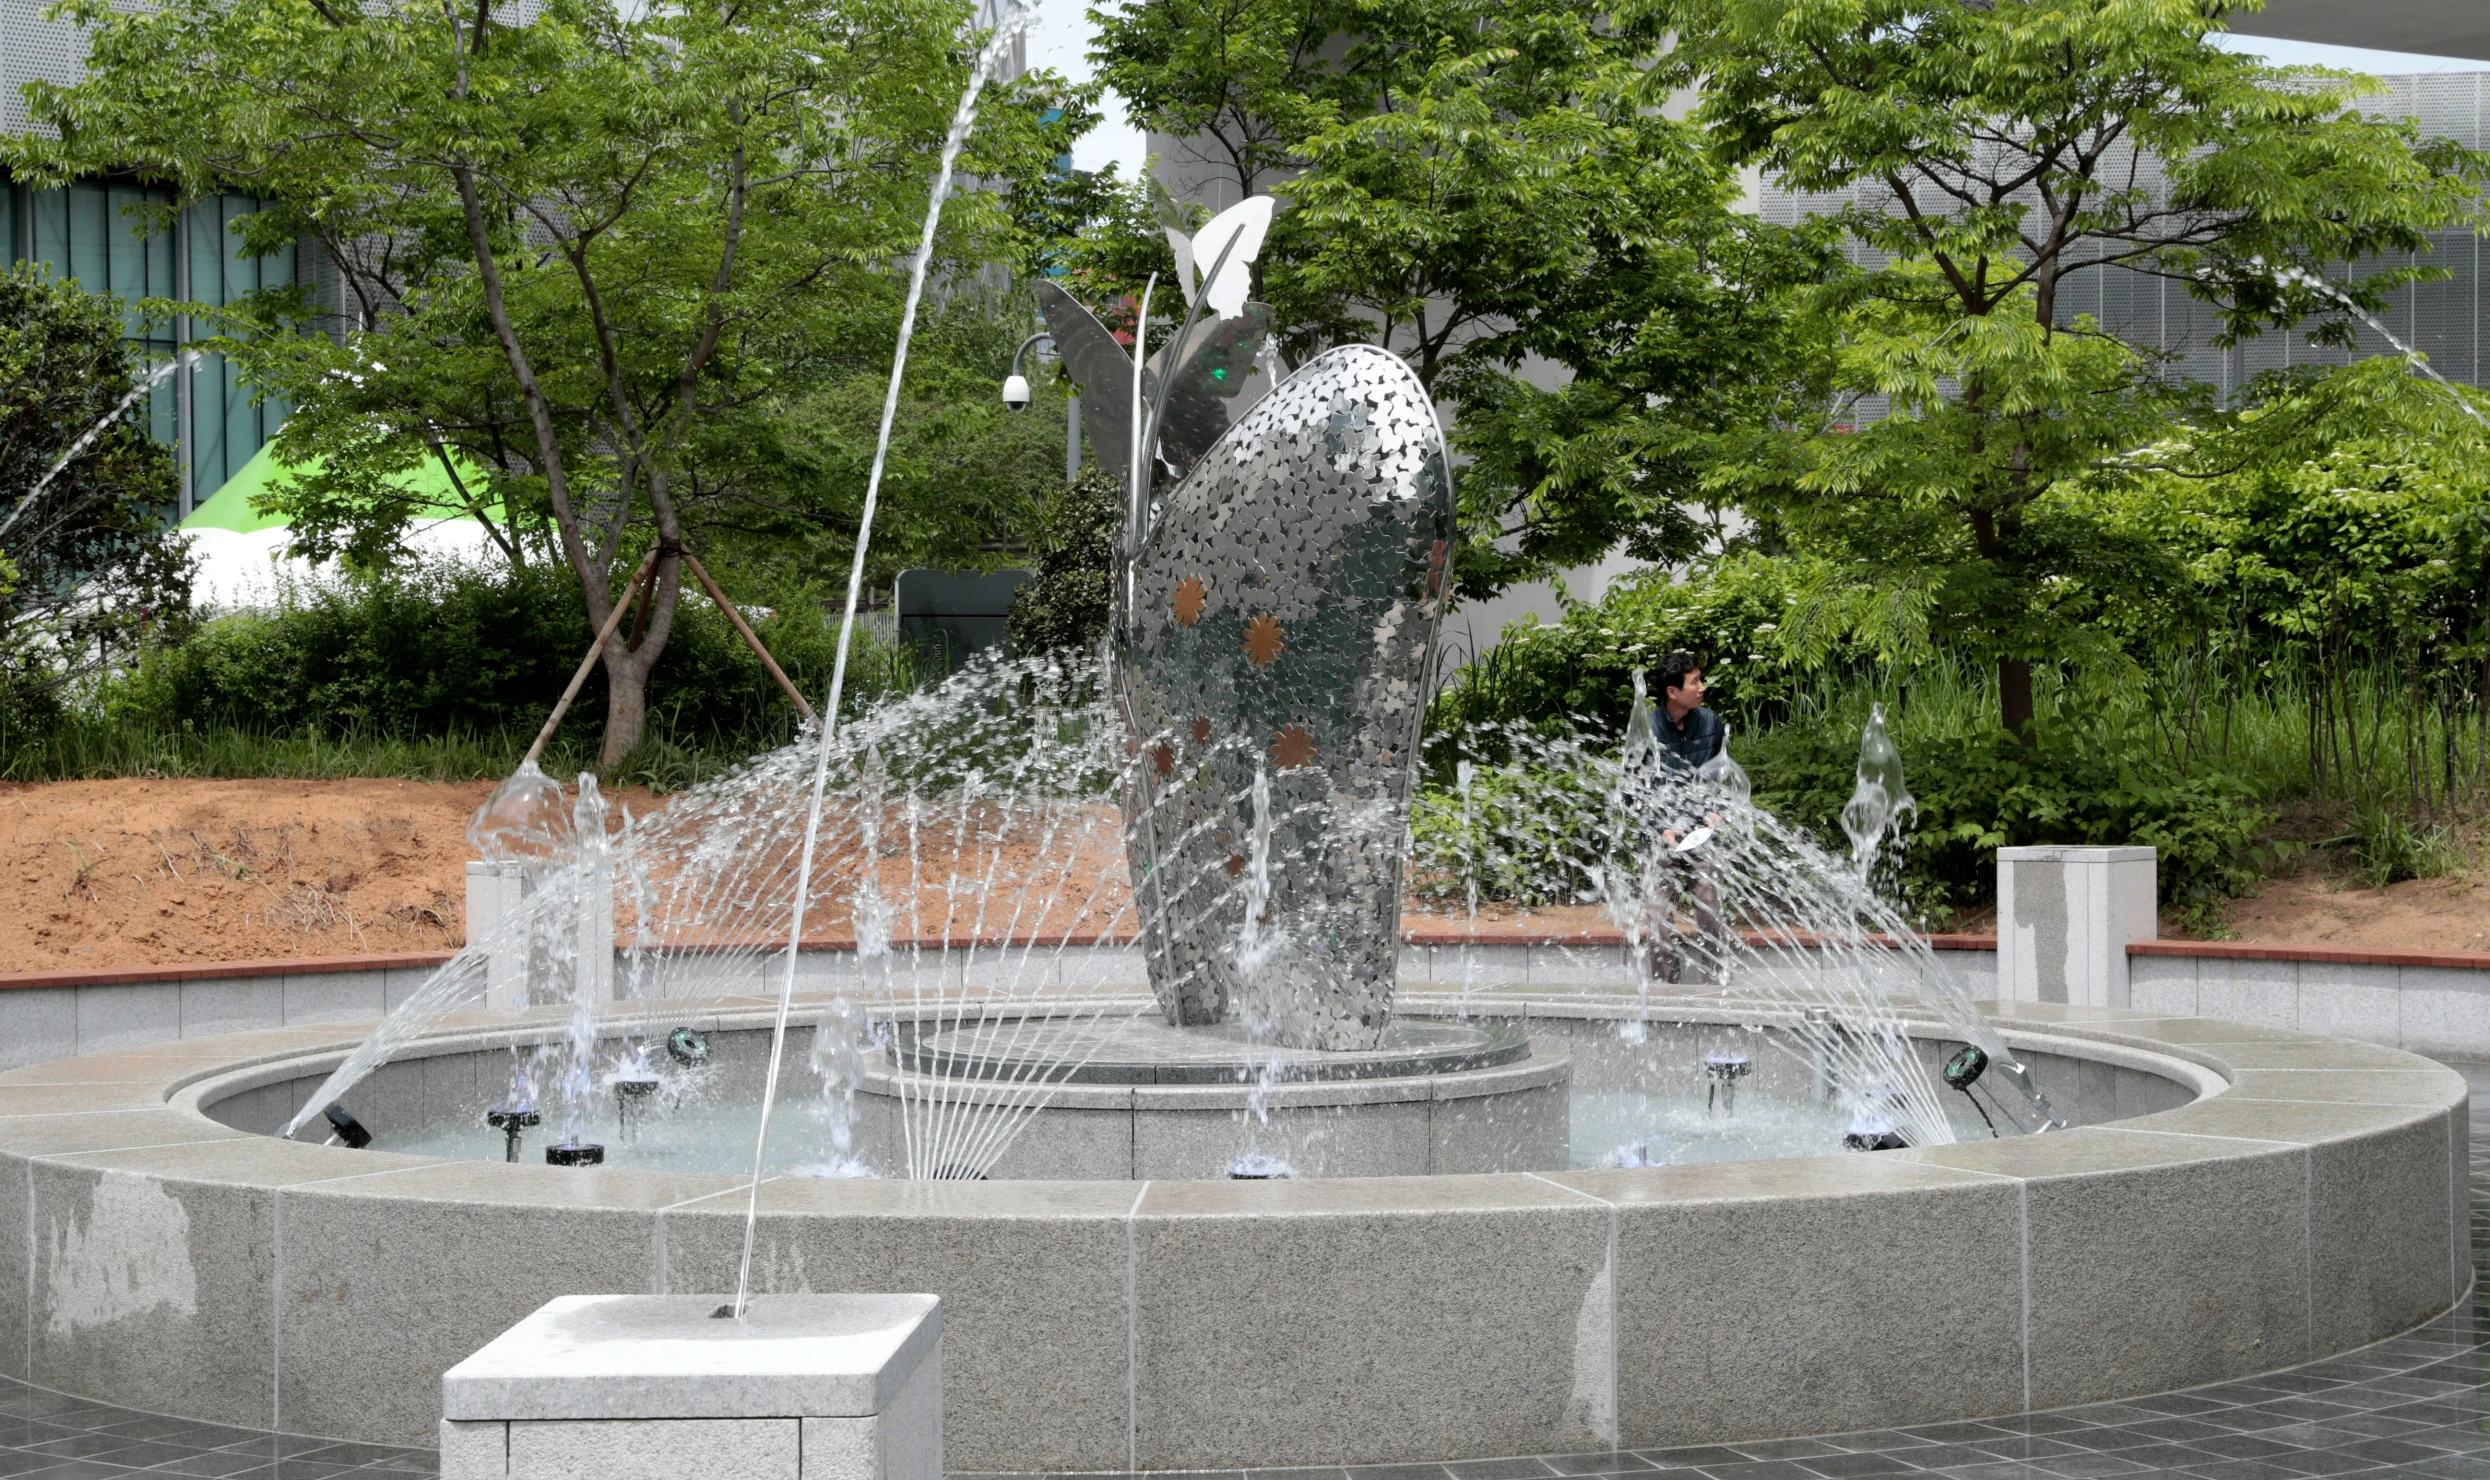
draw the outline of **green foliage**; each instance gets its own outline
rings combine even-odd
[[[1844,567],[1843,584],[1882,589],[1909,619],[1888,628],[1907,638],[1942,629],[1957,649],[2000,664],[2001,720],[2014,731],[2030,723],[2032,662],[2102,656],[2086,611],[2065,608],[2066,590],[2146,593],[2165,573],[2148,543],[2124,540],[2065,486],[2106,475],[2127,451],[2212,412],[2203,391],[2166,378],[2152,358],[2070,311],[2061,295],[2114,262],[2180,284],[2211,308],[2229,339],[2313,322],[2312,338],[2349,344],[2348,303],[2375,309],[2390,289],[2435,271],[2414,265],[2435,230],[2479,224],[2490,158],[2350,107],[2361,81],[2312,69],[2276,68],[2214,44],[2224,7],[2106,0],[1862,0],[1662,0],[1679,40],[1658,75],[1704,90],[1696,115],[1723,163],[1762,168],[1798,191],[1874,187],[1837,220],[1884,264],[1831,282],[1815,305],[1838,330],[1836,386],[1846,397],[1884,396],[1890,413],[1863,427],[1831,409],[1791,425],[1735,428],[1713,449],[1711,485],[1808,551]]]
[[[304,291],[257,294],[215,316],[236,333],[214,340],[258,384],[296,402],[278,447],[306,475],[273,493],[304,549],[378,559],[416,511],[387,488],[408,467],[457,460],[484,472],[470,505],[508,511],[494,529],[510,559],[555,554],[582,593],[583,629],[607,616],[614,569],[657,547],[661,573],[646,626],[605,651],[608,760],[636,742],[650,676],[673,634],[681,545],[758,511],[783,519],[789,454],[779,415],[840,346],[887,336],[905,285],[887,266],[916,247],[932,169],[976,52],[965,0],[767,0],[731,7],[617,8],[590,0],[553,0],[521,11],[444,9],[407,0],[337,7],[284,0],[178,0],[137,13],[74,0],[63,9],[90,34],[85,80],[30,95],[50,134],[0,141],[0,163],[40,178],[131,168],[190,197],[244,188],[265,202],[243,232],[251,250],[299,239],[337,273],[351,316],[334,334],[297,334],[311,309]],[[1042,72],[993,89],[962,169],[996,188],[958,192],[944,214],[943,265],[1019,259],[1054,160],[1090,118],[1085,98]],[[829,516],[798,509],[852,545],[865,461],[833,454]],[[834,385],[828,422],[850,422]]]
[[[2116,717],[2074,714],[2041,723],[2032,747],[2001,731],[1902,741],[1908,784],[1921,810],[1900,867],[1902,897],[1926,916],[1993,901],[1996,848],[2037,844],[2153,846],[2160,850],[2159,881],[2164,902],[2204,912],[2258,878],[2258,841],[2272,814],[2255,804],[2236,781],[2210,768],[2188,773],[2154,757]],[[1786,729],[1749,740],[1739,757],[1755,780],[1757,803],[1814,832],[1829,846],[1845,846],[1838,816],[1856,784],[1857,729],[1828,726]]]
[[[2370,889],[2381,889],[2400,881],[2443,876],[2459,863],[2462,855],[2446,825],[2417,824],[2401,809],[2372,803],[2357,809],[2354,836],[2356,877]]]
[[[1505,722],[1536,726],[1582,723],[1620,733],[1632,701],[1632,675],[1673,650],[1686,649],[1703,657],[1710,704],[1742,735],[1780,721],[1812,683],[1816,666],[1793,658],[1784,627],[1813,574],[1804,564],[1741,551],[1679,581],[1662,572],[1618,579],[1596,604],[1573,604],[1556,625],[1528,622],[1506,628],[1499,644],[1442,690],[1429,713],[1430,732],[1481,731]]]
[[[422,742],[509,735],[531,738],[575,669],[583,620],[576,588],[562,574],[540,567],[510,573],[451,566],[414,568],[294,588],[275,611],[235,613],[203,624],[183,642],[159,647],[100,695],[100,714],[133,732],[213,732],[334,742]],[[747,753],[791,739],[797,717],[793,707],[717,610],[698,600],[687,602],[667,661],[672,695],[657,711],[658,737],[672,747]],[[796,683],[810,695],[825,694],[836,641],[836,628],[808,604],[758,619],[755,629]],[[895,677],[874,644],[851,662],[849,695],[856,706],[871,701]],[[604,675],[593,672],[562,733],[574,740],[600,735],[596,703]],[[658,767],[662,756],[638,756],[635,765]]]
[[[1474,883],[1479,899],[1533,906],[1584,903],[1617,828],[1606,790],[1592,771],[1559,763],[1532,769],[1497,767],[1478,772],[1465,799],[1456,784],[1422,788],[1411,808],[1410,888],[1420,896],[1442,903],[1463,902]]]
[[[35,724],[58,711],[66,688],[130,656],[141,641],[187,620],[191,563],[184,541],[168,537],[169,516],[178,500],[179,477],[169,449],[151,440],[135,415],[114,416],[145,371],[128,348],[120,305],[73,282],[54,282],[33,263],[0,272],[0,500],[0,679],[0,723]],[[104,429],[28,502],[30,491],[100,422]]]
[[[1048,503],[1033,550],[1036,557],[1035,575],[1014,594],[1008,618],[1013,651],[1023,655],[1094,648],[1106,635],[1111,603],[1110,583],[1115,543],[1123,518],[1121,483],[1116,475],[1093,463],[1085,466],[1079,479],[1060,486]]]

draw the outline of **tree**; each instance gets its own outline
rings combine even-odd
[[[1848,585],[1813,604],[1818,621],[1908,647],[1934,629],[1996,664],[2005,727],[2030,737],[2033,660],[2063,656],[2084,631],[2062,596],[2155,580],[2150,548],[2120,541],[2074,485],[2187,421],[2214,417],[2208,396],[2068,306],[2067,288],[2086,274],[2123,270],[2177,283],[2218,317],[2227,340],[2304,324],[2318,341],[2350,344],[2349,311],[2378,308],[2388,290],[2429,270],[2399,265],[2448,225],[2479,226],[2490,159],[2352,108],[2360,83],[2346,74],[2270,66],[2214,45],[2225,18],[2255,5],[2191,0],[1659,0],[1658,15],[1680,35],[1662,76],[1703,90],[1697,115],[1723,165],[1761,168],[1795,191],[1868,190],[1836,223],[1878,259],[1818,300],[1833,322],[1838,385],[1849,397],[1888,397],[1889,413],[1855,430],[1845,409],[1718,442],[1712,486],[1848,561]]]
[[[935,154],[966,76],[965,7],[945,0],[727,0],[681,8],[553,0],[523,13],[392,2],[334,7],[323,0],[177,0],[136,15],[73,0],[67,12],[91,32],[90,78],[74,88],[34,88],[33,107],[61,136],[8,145],[12,167],[52,178],[110,163],[174,183],[185,197],[241,189],[268,202],[247,224],[246,243],[310,240],[344,284],[349,321],[335,339],[274,332],[306,321],[304,296],[261,295],[228,320],[251,334],[221,342],[257,377],[303,405],[281,444],[291,461],[318,454],[329,468],[288,495],[311,540],[372,541],[405,511],[380,493],[383,476],[421,459],[486,471],[474,502],[515,511],[498,533],[516,560],[526,531],[540,528],[583,589],[592,628],[631,594],[610,590],[613,570],[655,550],[651,598],[603,656],[610,682],[603,760],[614,762],[640,738],[651,671],[666,648],[696,510],[746,495],[739,465],[701,460],[766,436],[776,397],[816,353],[894,315],[899,287],[888,265],[913,249]],[[1043,175],[1086,114],[1045,117],[1042,75],[991,96],[968,168],[1000,190],[963,192],[945,215],[952,261],[1011,255],[1005,190]]]
[[[144,637],[187,616],[191,565],[185,541],[170,536],[165,524],[179,497],[179,476],[169,449],[154,441],[131,412],[144,367],[134,364],[116,300],[50,279],[31,263],[0,273],[0,522],[0,713],[14,719],[48,715],[65,686],[129,657]]]
[[[1668,115],[1669,89],[1653,68],[1667,42],[1658,16],[1560,0],[1402,0],[1320,9],[1153,0],[1101,15],[1104,76],[1134,101],[1135,120],[1233,160],[1238,188],[1268,187],[1284,204],[1261,260],[1257,292],[1273,305],[1283,348],[1298,360],[1345,341],[1375,342],[1402,355],[1439,398],[1454,402],[1466,536],[1456,561],[1461,593],[1473,597],[1603,555],[1623,540],[1643,559],[1681,560],[1709,535],[1688,507],[1702,492],[1686,437],[1752,419],[1805,376],[1777,290],[1822,273],[1822,245],[1737,214],[1735,179],[1708,156],[1696,131]],[[1573,383],[1552,392],[1527,377],[1552,365]],[[1302,39],[1315,27],[1331,28],[1320,46]]]

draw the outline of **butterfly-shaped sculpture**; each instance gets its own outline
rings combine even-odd
[[[1388,1026],[1397,968],[1404,835],[1433,648],[1444,608],[1454,513],[1445,449],[1430,398],[1402,360],[1379,348],[1355,344],[1324,353],[1236,412],[1268,324],[1268,310],[1239,302],[1236,312],[1179,338],[1143,377],[1144,417],[1166,381],[1160,436],[1142,460],[1150,484],[1117,587],[1113,681],[1135,761],[1124,799],[1127,845],[1155,995],[1172,1023],[1205,1025],[1238,1014],[1261,1036],[1298,1048],[1372,1048]],[[1077,382],[1101,458],[1129,444],[1133,415],[1130,355],[1070,296],[1042,284],[1041,308]]]

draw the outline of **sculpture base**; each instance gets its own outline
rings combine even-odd
[[[1041,1097],[1031,1086],[1055,1085],[986,1176],[993,1179],[1215,1179],[1241,1176],[1342,1177],[1557,1170],[1569,1165],[1571,1059],[1534,1055],[1526,1035],[1510,1025],[1397,1019],[1376,1049],[1337,1053],[1256,1045],[1238,1025],[1178,1029],[1154,1018],[1056,1028],[1039,1020],[1009,1020],[904,1039],[896,1051],[902,1068],[869,1074],[856,1101],[859,1147],[903,1146],[910,1116],[918,1127],[979,1119],[972,1107],[1023,1106]]]

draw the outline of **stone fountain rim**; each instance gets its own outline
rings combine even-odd
[[[2236,1072],[2217,1049],[2314,1036],[2200,1019],[2180,1019],[2215,1031],[2171,1040],[2143,1027],[2174,1020],[2137,1012],[2105,1024],[2053,1017],[2048,1005],[2014,1004],[2012,1011],[1991,1013],[2010,1047],[2083,1059],[2158,1075],[2192,1091],[2191,1105],[2162,1115],[2176,1115],[2234,1089]],[[259,1031],[181,1041],[177,1055],[147,1050],[95,1058],[162,1057],[183,1066],[161,1081],[162,1105],[193,1128],[247,1137],[207,1115],[208,1107],[265,1085],[324,1074],[347,1056],[362,1036],[342,1037],[358,1023]],[[1522,1016],[1622,1021],[1644,1013],[1654,1021],[1765,1027],[1795,1026],[1801,1009],[1682,997],[1654,997],[1647,1009],[1629,1000],[1545,999],[1491,1005]],[[1453,1174],[1214,1184],[1288,1205],[1303,1206],[1308,1198],[1272,1188],[1385,1187],[1372,1206],[1389,1209],[1404,1201],[1387,1190],[1400,1182],[1500,1184],[1507,1194],[1536,1193],[1551,1175],[1626,1177],[1638,1201],[1668,1197],[1669,1174],[1695,1171],[1690,1166],[1608,1172]],[[466,1013],[411,1041],[400,1059],[421,1059],[537,1041],[566,1019],[558,1008],[520,1013]],[[894,1179],[851,1181],[780,1177],[764,1182],[764,1206],[792,1196],[791,1183],[833,1190],[819,1211],[841,1212],[855,1189],[899,1187],[991,1188],[965,1206],[1009,1213],[1012,1189],[1044,1189],[1031,1195],[1048,1204],[1070,1188],[1130,1189],[1147,1184],[1126,1180],[1048,1182],[1037,1180],[927,1184]],[[694,1184],[714,1196],[748,1187],[748,1178],[731,1174],[602,1168],[589,1172],[565,1168],[564,1177],[594,1179],[601,1193],[660,1189],[679,1201]],[[766,1030],[775,1010],[757,999],[719,999],[703,1003],[675,1002],[645,1015],[648,1022],[689,1023],[705,1032]],[[478,1200],[502,1201],[547,1169],[485,1161],[364,1150],[372,1175],[438,1165],[475,1168],[508,1181]],[[1752,1167],[1802,1163],[1859,1169],[1894,1157],[1943,1163],[1944,1153],[1997,1143],[1964,1142],[1948,1147],[1713,1164]],[[1393,1082],[1368,1080],[1282,1086],[1275,1092],[1291,1103],[1329,1103],[1342,1093],[1370,1093]],[[1148,1092],[1179,1097],[1191,1108],[1218,1109],[1244,1104],[1243,1088],[1172,1086]],[[1506,1089],[1570,1071],[1570,1060],[1551,1057],[1492,1071]],[[214,1044],[289,1037],[298,1043],[215,1062]],[[1911,1016],[1903,1026],[1914,1039],[1959,1041],[1934,1018]],[[1405,994],[1403,1006],[1414,1014],[1456,1005],[1454,994]],[[2463,1084],[2460,1076],[2417,1056],[2347,1040],[2344,1048],[2405,1058]],[[2027,1140],[2044,1147],[2127,1124],[2115,1121]],[[1327,1211],[1355,1211],[1365,1204],[1345,1195],[1315,1199]],[[1143,1087],[1075,1087],[1067,1095],[1131,1094]],[[2049,1175],[2050,1154],[2019,1158],[2033,1165],[2023,1175]],[[329,1152],[315,1143],[254,1138],[307,1153]],[[1861,1189],[1887,1186],[1882,1174],[1862,1173]],[[384,1177],[369,1184],[372,1195],[388,1196]],[[295,1180],[279,1172],[264,1183],[273,1188]],[[572,1199],[555,1196],[547,1205],[572,1205]],[[326,1042],[299,1042],[316,1034]]]

